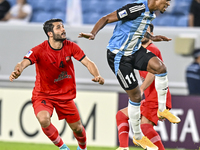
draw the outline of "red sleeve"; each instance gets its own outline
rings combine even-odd
[[[76,60],[80,61],[85,57],[85,53],[83,51],[76,43],[72,42],[72,55]]]
[[[36,51],[34,48],[30,50],[29,51],[24,57],[24,59],[29,59],[31,63],[31,65],[35,63],[36,63],[37,58],[36,60],[36,53],[35,55]]]
[[[159,58],[163,61],[160,50],[152,43],[145,49],[147,49],[151,51],[153,53]]]

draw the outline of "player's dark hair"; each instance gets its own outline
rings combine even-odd
[[[154,28],[154,26],[151,22],[151,24],[149,24],[150,30],[150,32],[153,32]]]
[[[195,50],[194,48],[193,54],[192,54],[195,59],[197,59],[200,55],[200,48],[196,48]]]
[[[53,27],[54,27],[53,23],[56,22],[62,22],[63,24],[63,20],[61,19],[49,19],[51,20],[47,20],[43,25],[43,29],[46,35],[49,37],[48,34],[48,32],[53,32]]]

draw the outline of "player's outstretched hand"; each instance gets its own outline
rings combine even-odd
[[[90,40],[94,40],[95,36],[91,33],[85,33],[81,32],[81,34],[80,32],[78,37],[80,38],[83,37],[89,39]]]
[[[21,72],[19,68],[15,68],[17,69],[13,71],[10,76],[9,79],[11,82],[15,79],[17,79],[21,74]]]
[[[92,79],[93,82],[97,82],[102,85],[104,84],[104,78],[100,77],[102,76],[98,76]]]
[[[154,36],[151,38],[154,42],[165,41],[169,41],[173,40],[161,35],[156,35],[158,36]]]

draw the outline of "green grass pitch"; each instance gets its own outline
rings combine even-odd
[[[0,141],[0,150],[59,150],[58,147],[57,147],[52,144],[43,144],[29,143],[25,143],[9,142],[4,142]],[[94,147],[88,146],[87,149],[90,150],[116,150],[117,147]],[[71,149],[69,150],[76,150],[77,146],[73,146],[69,145],[67,146]],[[129,150],[142,150],[144,149],[140,148],[130,147]],[[174,149],[165,149],[168,150],[176,150]]]

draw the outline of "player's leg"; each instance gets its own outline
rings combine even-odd
[[[140,146],[145,149],[148,147],[150,147],[154,149],[156,149],[158,148],[154,145],[145,137],[143,135],[140,128],[140,104],[141,98],[140,89],[139,89],[137,80],[135,76],[132,64],[132,56],[122,56],[122,54],[118,53],[119,54],[114,54],[108,50],[107,53],[107,57],[108,63],[110,67],[117,77],[118,80],[121,86],[127,93],[130,98],[129,100],[128,107],[128,113],[130,122],[134,133],[134,137],[133,138],[136,145]]]
[[[127,93],[130,98],[129,100],[128,107],[128,113],[131,125],[136,139],[141,139],[143,135],[140,128],[140,104],[141,98],[140,89],[139,89],[137,80],[135,76],[131,62],[131,56],[122,56],[122,53],[114,54],[108,50],[107,53],[107,57],[108,63],[110,67],[117,77],[118,80],[121,86]]]
[[[86,143],[86,134],[85,129],[82,124],[81,122],[79,113],[77,108],[73,100],[69,100],[64,103],[60,104],[59,102],[59,104],[55,106],[57,114],[58,114],[59,120],[64,119],[65,119],[72,130],[74,135],[74,136],[78,142],[79,148],[78,146],[78,150],[87,150]]]
[[[118,131],[119,144],[119,148],[116,150],[129,150],[128,146],[129,144],[128,145],[129,139],[129,126],[128,119],[129,121],[128,114],[128,107],[125,108],[120,110],[119,110],[116,115],[116,120]]]
[[[37,118],[41,126],[44,133],[54,144],[60,148],[60,150],[68,150],[68,148],[64,143],[58,132],[58,131],[54,125],[52,124],[50,120],[51,120],[50,113],[47,111],[40,111],[39,113],[38,111]]]
[[[158,100],[159,104],[158,108],[161,112],[165,110],[166,108],[166,96],[168,88],[168,80],[167,75],[166,68],[162,61],[157,57],[152,57],[149,61],[147,67],[147,71],[152,73],[155,74],[155,87],[158,94]]]
[[[146,118],[146,117],[142,115],[141,120],[141,128],[144,135],[147,136],[147,137],[151,142],[157,146],[159,150],[165,150],[164,146],[163,145],[159,134],[155,131],[153,127],[154,125],[154,123]]]
[[[51,122],[51,116],[53,111],[53,107],[51,103],[47,99],[43,98],[33,97],[32,100],[34,111],[37,118],[45,135],[58,147],[62,150],[69,150],[67,146],[64,143],[58,132],[58,131]]]
[[[129,97],[128,109],[128,113],[129,119],[131,123],[131,127],[132,127],[135,139],[139,140],[142,139],[143,135],[140,128],[140,106],[141,96],[139,86],[137,86],[137,87],[131,90],[126,90],[127,93]]]
[[[179,117],[175,116],[174,115],[170,113],[168,109],[166,109],[166,97],[168,89],[168,81],[166,68],[163,62],[157,57],[152,57],[149,61],[147,67],[147,71],[152,73],[155,74],[155,87],[157,92],[158,98],[158,116],[161,118],[165,118],[169,120],[170,122],[175,123],[179,123],[181,121]]]
[[[75,138],[77,139],[79,147],[76,149],[81,150],[87,150],[86,145],[86,134],[85,129],[82,124],[80,119],[79,121],[72,123],[68,123],[68,124],[72,130]]]

